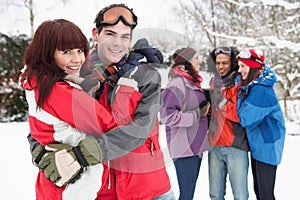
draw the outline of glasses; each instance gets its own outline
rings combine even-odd
[[[262,65],[263,65],[263,61],[258,58],[254,57],[250,52],[249,50],[242,50],[237,56],[237,58],[240,58],[246,60],[252,60]]]
[[[98,18],[98,22],[97,27],[99,27],[101,25],[113,25],[117,24],[120,20],[126,25],[131,27],[133,30],[137,24],[137,18],[135,15],[129,8],[118,5],[117,6],[113,6],[106,9],[101,13],[99,14]]]
[[[214,51],[215,56],[216,56],[222,53],[227,55],[231,56],[231,48],[229,47],[224,46],[216,48],[215,53]]]

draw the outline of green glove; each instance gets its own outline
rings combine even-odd
[[[210,103],[207,101],[206,102],[198,107],[197,107],[195,111],[196,111],[197,117],[198,119],[202,117],[207,115],[209,111],[210,107]]]
[[[50,144],[45,147],[46,150],[53,152],[46,156],[41,160],[39,165],[44,172],[46,177],[59,187],[63,186],[70,183],[74,183],[79,178],[85,167],[94,165],[98,164],[102,162],[102,153],[100,147],[98,143],[94,138],[89,137],[79,142],[78,146],[74,147],[70,145],[66,144]]]
[[[32,160],[33,164],[39,168],[41,168],[40,165],[39,166],[41,160],[44,156],[47,151],[46,149],[45,151],[44,145],[43,147],[40,143],[32,152]]]

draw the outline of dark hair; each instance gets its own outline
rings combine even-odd
[[[197,79],[197,75],[193,68],[192,64],[186,59],[182,58],[179,62],[175,63],[172,65],[172,69],[170,70],[169,77],[172,76],[173,76],[172,71],[173,68],[179,65],[183,65],[184,66],[184,70],[188,71],[187,72],[192,78],[194,82],[199,82],[198,77]],[[172,56],[173,61],[183,49],[186,49],[184,48],[180,49],[178,49]]]
[[[231,46],[229,47],[231,50],[230,58],[231,64],[231,69],[229,73],[233,72],[234,71],[238,71],[238,67],[239,69],[237,58],[236,58],[239,53],[238,49],[235,47]],[[215,52],[217,48],[216,48],[211,52],[210,52],[208,57],[207,59],[208,71],[213,72],[217,72],[215,64],[216,64],[216,57]]]
[[[241,80],[241,86],[245,86],[247,85],[254,80],[260,76],[261,72],[261,68],[250,68],[247,78],[245,80]]]
[[[31,43],[27,48],[23,57],[23,61],[27,68],[21,78],[21,82],[27,79],[30,85],[32,79],[36,78],[38,89],[38,96],[37,105],[39,108],[43,106],[44,103],[51,91],[54,85],[58,80],[62,79],[64,75],[64,71],[57,66],[54,60],[54,53],[56,49],[64,51],[64,50],[78,48],[82,48],[86,56],[89,50],[89,45],[87,39],[78,26],[71,22],[63,19],[56,19],[43,22],[38,28],[35,33]]]

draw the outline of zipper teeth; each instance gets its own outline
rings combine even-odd
[[[110,177],[111,179],[110,172],[110,161],[108,161],[108,189],[111,189],[111,182]]]

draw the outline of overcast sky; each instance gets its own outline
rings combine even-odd
[[[60,3],[60,0],[47,1],[41,0],[34,0],[35,3],[36,13],[35,30],[44,20],[53,19],[64,18],[74,22],[83,30],[87,37],[91,37],[91,30],[93,27],[94,18],[100,9],[113,3],[124,3],[133,9],[138,17],[138,24],[137,29],[152,28],[158,28],[167,29],[175,31],[180,31],[178,27],[178,17],[176,20],[176,15],[173,11],[174,7],[178,6],[178,2],[175,0],[122,0],[90,0],[86,1],[78,0],[68,0],[66,4]],[[28,11],[24,8],[13,6],[7,6],[2,3],[7,0],[1,0],[0,7],[1,5],[0,15],[1,19],[0,28],[0,32],[11,35],[13,35],[21,33],[30,34],[29,16]],[[16,0],[13,2],[21,2],[24,0]]]

